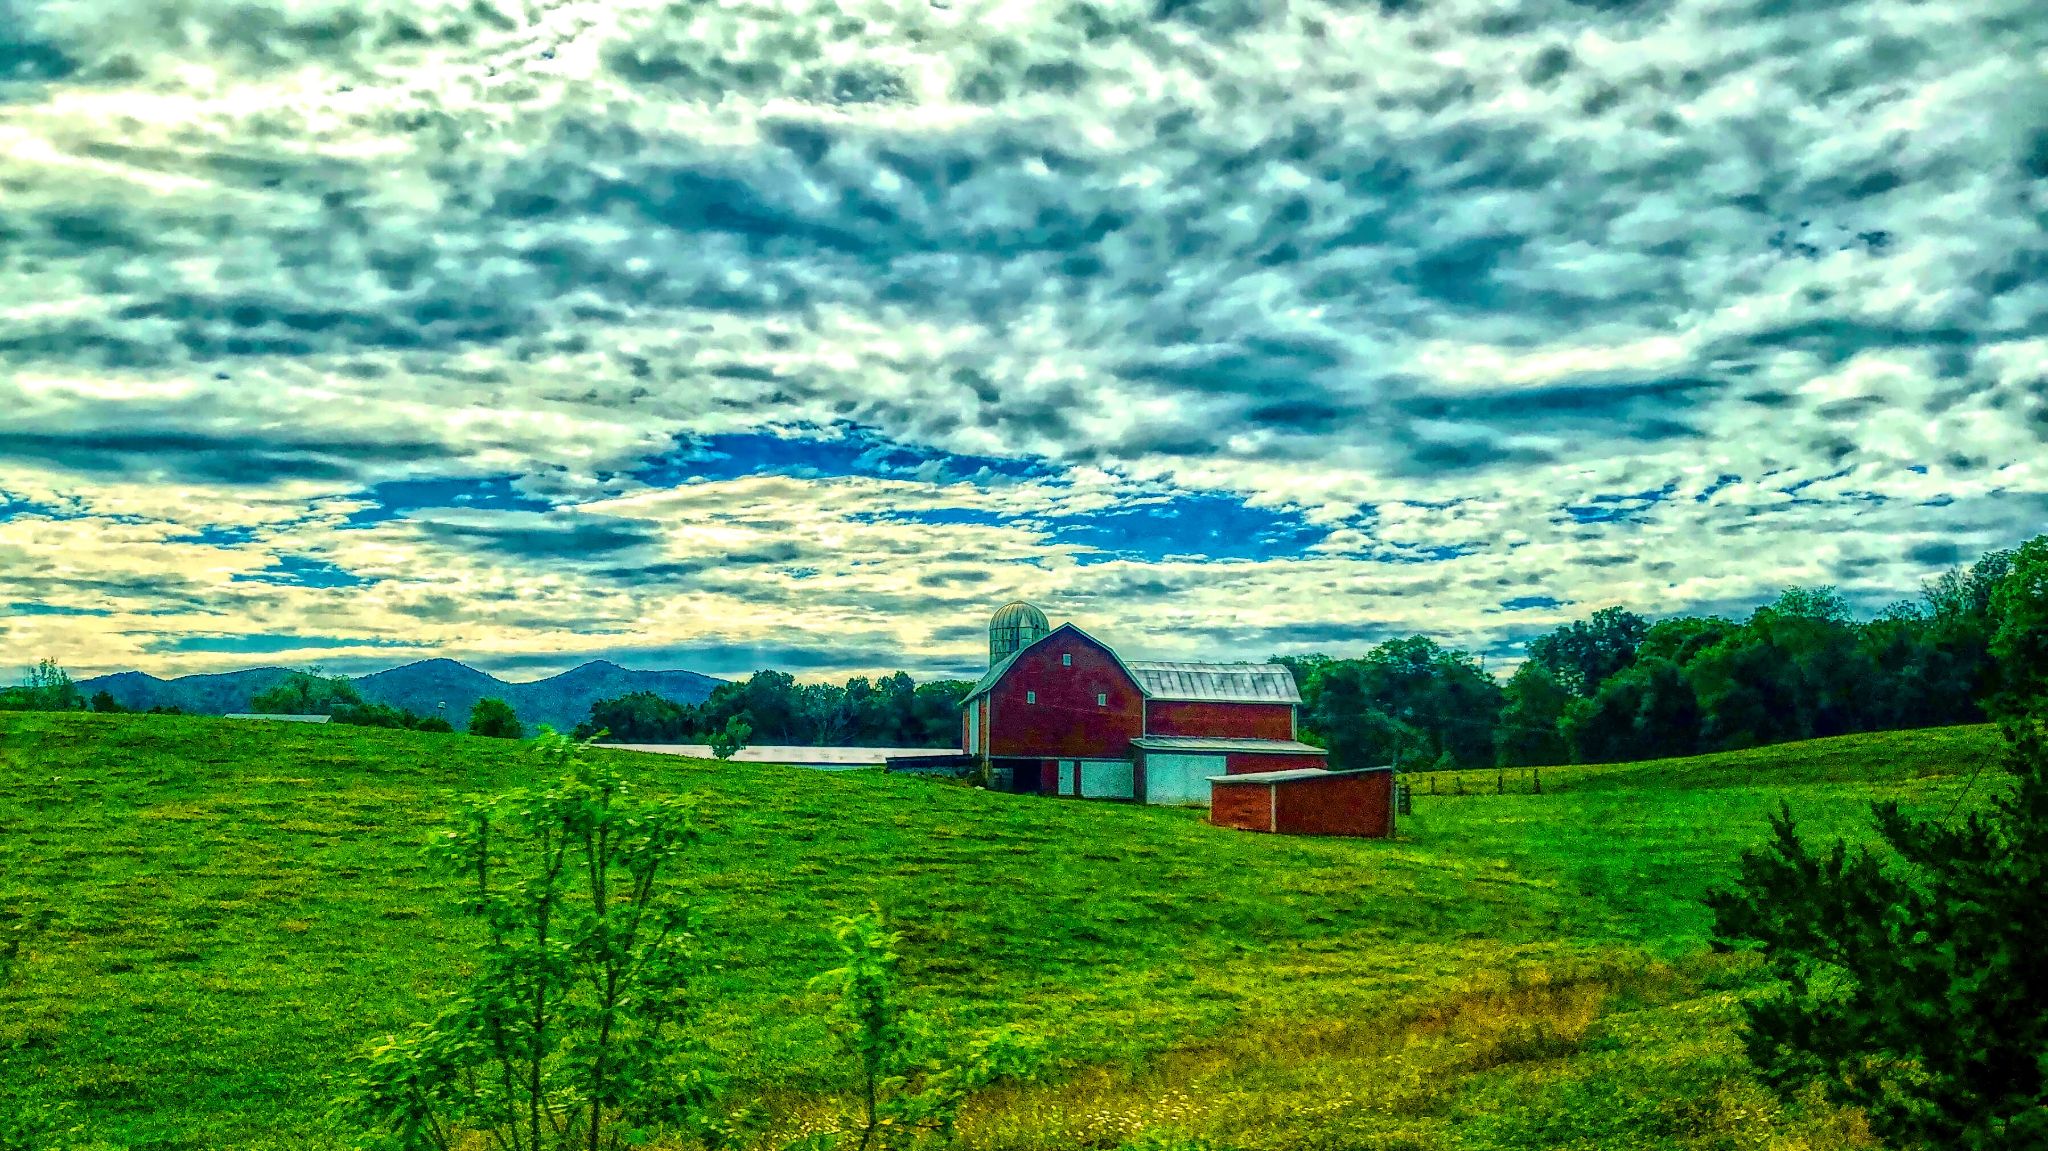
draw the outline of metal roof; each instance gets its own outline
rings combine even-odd
[[[925,758],[959,757],[963,754],[957,749],[866,747],[823,747],[763,745],[750,745],[737,750],[731,758],[731,762],[820,767],[880,767],[892,759],[907,760]],[[684,744],[602,744],[609,748],[709,759],[716,758],[708,745]]]
[[[1287,782],[1311,779],[1335,778],[1393,770],[1390,766],[1336,771],[1316,768],[1295,769],[1279,771],[1214,776],[1207,779],[1212,783],[1239,784],[1262,784]]]
[[[1126,664],[1147,696],[1156,699],[1202,701],[1279,703],[1297,704],[1302,702],[1293,675],[1286,667],[1278,664],[1131,661]]]
[[[1115,650],[1070,623],[1065,623],[994,664],[961,701],[963,705],[992,689],[1023,653],[1065,632],[1071,632],[1100,647],[1129,674],[1145,698],[1161,700],[1300,704],[1301,698],[1292,673],[1284,665],[1255,663],[1213,663],[1170,661],[1124,661]]]
[[[230,713],[222,718],[241,720],[263,720],[322,724],[331,722],[332,716],[323,714],[314,715],[257,713]]]
[[[1132,741],[1134,745],[1143,749],[1159,751],[1312,754],[1327,754],[1325,749],[1294,740],[1274,740],[1250,738],[1195,736],[1145,736]]]

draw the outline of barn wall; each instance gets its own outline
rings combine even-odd
[[[1293,707],[1289,704],[1195,701],[1153,700],[1148,702],[1146,734],[1158,736],[1223,736],[1283,740],[1294,739]]]
[[[1272,785],[1213,785],[1209,821],[1216,826],[1255,831],[1272,831]]]
[[[1226,774],[1243,774],[1309,768],[1328,768],[1327,755],[1310,753],[1288,754],[1258,753],[1233,753],[1227,756]]]
[[[1383,771],[1330,778],[1280,782],[1275,816],[1278,831],[1290,834],[1383,837],[1391,834],[1392,772]],[[1236,788],[1218,787],[1218,793]]]
[[[1144,700],[1139,689],[1107,650],[1079,635],[1058,632],[1021,654],[989,693],[988,752],[995,756],[1055,757],[1065,759],[1130,759],[1131,741],[1142,734]],[[1072,666],[1062,666],[1061,654],[1072,654]],[[1096,705],[1098,693],[1108,695],[1106,707]],[[1027,703],[1027,693],[1036,691],[1037,703]]]

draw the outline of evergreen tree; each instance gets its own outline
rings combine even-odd
[[[1824,852],[1811,851],[1799,836],[1788,807],[1772,820],[1773,840],[1767,849],[1745,853],[1737,886],[1711,894],[1716,948],[1758,948],[1780,985],[1777,993],[1747,1005],[1746,1050],[1765,1080],[1789,1096],[1817,1081],[1831,1100],[1863,1109],[1876,1135],[1903,1151],[2034,1151],[2048,1145],[2048,911],[2048,644],[2040,639],[2048,614],[2048,537],[2023,547],[1993,597],[2001,618],[1997,642],[2010,787],[1983,812],[1957,822],[1911,818],[1894,801],[1875,805],[1875,828],[1894,859],[1865,848],[1852,853],[1840,839]]]

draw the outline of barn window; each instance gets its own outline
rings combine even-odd
[[[1098,693],[1097,700],[1098,706],[1106,706],[1107,702],[1107,697],[1106,693]]]
[[[1036,704],[1036,695],[1035,691],[1027,691],[1027,704]]]
[[[1071,653],[1062,653],[1062,665],[1066,667],[1071,667],[1072,663]]]

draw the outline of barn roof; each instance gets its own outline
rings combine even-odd
[[[1148,694],[1142,681],[1112,648],[1071,623],[1063,623],[1048,634],[1028,644],[994,664],[962,700],[962,705],[992,689],[1007,671],[1023,654],[1063,633],[1071,632],[1106,652],[1138,685],[1141,693]]]
[[[1211,663],[1176,661],[1125,661],[1110,647],[1070,623],[1063,623],[1052,632],[993,664],[962,700],[963,705],[993,688],[1021,655],[1065,632],[1071,632],[1102,648],[1128,673],[1146,698],[1179,701],[1242,702],[1298,704],[1302,701],[1292,673],[1284,665],[1253,663]]]
[[[1147,696],[1153,699],[1199,701],[1280,703],[1297,704],[1302,702],[1293,675],[1286,667],[1278,664],[1133,661],[1126,664]]]
[[[1327,778],[1335,778],[1393,770],[1391,766],[1334,771],[1318,768],[1308,768],[1277,771],[1215,776],[1209,777],[1210,783],[1239,784],[1267,784]]]
[[[1326,754],[1325,749],[1294,740],[1277,740],[1250,738],[1199,736],[1145,736],[1132,741],[1134,746],[1153,751],[1246,753]]]

